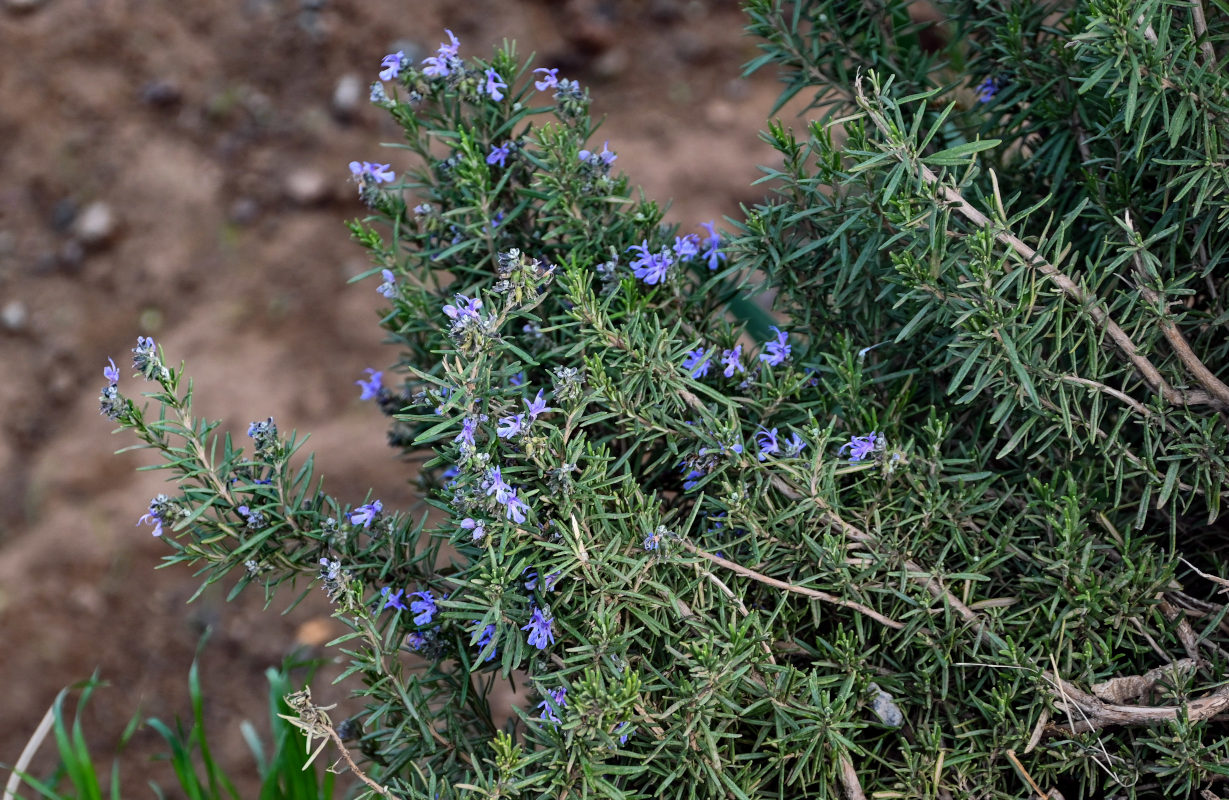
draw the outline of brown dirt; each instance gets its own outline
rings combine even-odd
[[[391,362],[376,324],[375,282],[345,285],[367,262],[341,224],[361,212],[345,166],[351,159],[376,160],[397,131],[365,98],[383,54],[412,41],[424,57],[452,30],[462,39],[462,55],[486,55],[506,36],[590,86],[619,165],[655,199],[676,199],[669,218],[691,227],[755,201],[755,164],[771,156],[756,134],[777,90],[769,75],[739,81],[740,66],[756,54],[735,3],[674,0],[458,3],[453,0],[261,0],[152,3],[133,0],[44,0],[22,13],[14,0],[0,2],[0,362],[0,640],[0,763],[12,764],[59,689],[96,671],[112,685],[96,695],[86,725],[100,765],[110,764],[118,731],[135,712],[167,719],[188,714],[186,676],[202,630],[215,629],[201,661],[209,727],[221,760],[242,780],[254,770],[238,732],[241,720],[262,721],[267,715],[263,672],[298,645],[317,655],[336,629],[318,590],[292,614],[279,615],[292,596],[282,595],[267,612],[255,594],[226,604],[224,588],[185,606],[197,583],[187,569],[154,570],[166,547],[135,525],[150,497],[163,489],[162,474],[134,471],[149,454],[111,454],[133,440],[114,436],[96,408],[104,364],[113,356],[126,380],[136,335],[154,335],[172,360],[184,359],[197,383],[197,411],[241,435],[249,421],[274,416],[283,430],[308,431],[330,493],[357,502],[371,486],[387,505],[406,507],[413,501],[406,468],[384,444],[384,422],[353,386],[363,368]],[[124,787],[141,787],[149,776],[171,786],[169,769],[146,760],[161,748],[152,731],[144,731],[123,756]],[[104,242],[83,242],[76,231],[85,208],[99,200],[113,212],[117,227]],[[334,88],[347,73],[362,78],[361,103],[351,119],[339,119],[330,106]],[[342,699],[345,690],[318,679],[313,688],[322,703]],[[293,180],[321,183],[320,192],[295,199]]]

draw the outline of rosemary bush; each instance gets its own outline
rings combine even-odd
[[[350,224],[388,301],[380,323],[398,349],[396,365],[357,382],[390,419],[389,444],[420,460],[421,509],[326,495],[273,420],[252,423],[247,452],[194,414],[190,383],[147,338],[135,348],[134,369],[152,384],[153,415],[122,394],[112,365],[102,410],[164,456],[178,489],[153,501],[145,518],[173,549],[168,559],[264,592],[315,577],[352,633],[339,640],[363,713],[338,721],[298,694],[299,726],[352,755],[367,795],[422,798],[1176,797],[1223,791],[1229,762],[1224,526],[1227,456],[1229,153],[1229,7],[1221,0],[1163,3],[1152,0],[945,2],[938,28],[910,19],[908,3],[748,1],[746,10],[763,52],[748,69],[776,65],[789,98],[810,99],[801,131],[772,121],[765,136],[781,157],[764,175],[765,200],[725,227],[679,231],[614,168],[618,144],[595,137],[586,88],[503,47],[488,60],[463,56],[454,36],[419,65],[389,54],[371,95],[405,133],[389,163],[350,164],[367,216]],[[509,720],[492,714],[491,697],[514,686],[531,695]]]

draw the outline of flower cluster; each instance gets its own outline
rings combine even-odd
[[[472,298],[462,294],[456,294],[454,298],[455,304],[447,304],[443,306],[444,313],[452,321],[449,331],[450,338],[458,348],[467,355],[473,355],[482,350],[495,335],[496,321],[494,317],[482,314],[483,302],[478,297]]]
[[[163,535],[163,525],[170,522],[181,513],[177,506],[164,494],[158,494],[151,501],[148,507],[148,512],[139,518],[137,525],[145,524],[154,525],[152,536],[159,537]]]
[[[567,691],[566,687],[558,687],[547,692],[543,701],[536,706],[542,710],[541,720],[553,723],[557,727],[562,721],[558,715],[566,706],[566,697]]]
[[[515,489],[503,480],[500,466],[488,468],[481,487],[486,496],[494,498],[495,502],[504,507],[506,518],[517,524],[521,524],[525,522],[529,506],[520,499]]]
[[[774,427],[770,429],[761,428],[755,437],[759,450],[757,457],[759,461],[763,462],[771,455],[779,455],[791,458],[799,456],[807,444],[796,431],[791,433],[790,438],[783,442],[779,441],[778,427]]]
[[[875,431],[863,436],[852,436],[851,441],[839,447],[838,454],[842,454],[849,449],[849,460],[856,463],[866,459],[884,448],[884,442]]]
[[[369,529],[377,517],[383,510],[383,503],[378,499],[370,503],[362,505],[349,512],[348,517],[350,524],[354,526]]]
[[[497,260],[497,281],[492,287],[493,292],[506,295],[511,306],[515,307],[537,299],[545,290],[546,285],[554,278],[555,266],[524,255],[519,249],[513,248],[506,252],[499,253]]]
[[[276,460],[281,455],[281,445],[278,435],[278,430],[273,418],[270,417],[263,421],[257,421],[250,423],[247,434],[252,439],[256,458],[268,461]]]
[[[553,630],[553,618],[539,607],[534,607],[530,620],[521,630],[529,632],[528,643],[541,651],[556,641]]]

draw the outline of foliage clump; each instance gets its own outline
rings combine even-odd
[[[380,322],[400,351],[391,379],[369,369],[361,392],[392,418],[389,443],[422,461],[420,485],[429,516],[324,495],[271,420],[253,424],[250,456],[194,417],[182,376],[143,341],[135,352],[163,410],[153,422],[110,381],[103,411],[168,456],[181,492],[156,498],[148,516],[175,550],[169,560],[202,564],[210,582],[239,571],[235,591],[316,576],[353,632],[340,642],[365,710],[342,726],[373,794],[401,797],[1022,797],[1160,797],[1224,791],[1229,759],[1224,527],[1229,411],[1226,292],[1229,258],[1227,8],[1116,0],[940,4],[941,26],[912,20],[909,5],[749,0],[746,13],[764,52],[749,69],[773,65],[815,116],[799,133],[773,121],[764,136],[781,155],[762,180],[768,196],[727,232],[681,233],[615,169],[617,141],[597,147],[584,88],[503,48],[489,61],[463,58],[455,36],[419,66],[391,54],[371,95],[405,132],[395,164],[351,164],[368,217],[350,224],[389,302]],[[491,698],[513,685],[533,696],[510,720],[493,713]]]

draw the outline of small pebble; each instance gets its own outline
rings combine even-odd
[[[28,310],[24,303],[18,300],[11,300],[0,311],[0,322],[7,331],[14,332],[20,332],[24,329],[28,320]]]
[[[110,206],[102,201],[95,201],[86,206],[73,222],[72,229],[75,236],[81,244],[87,247],[97,247],[106,244],[112,237],[116,231],[117,221],[116,217]]]
[[[341,77],[336,86],[332,98],[332,112],[339,121],[348,121],[353,118],[367,94],[367,88],[358,74],[350,73]]]
[[[141,89],[141,100],[148,105],[160,108],[169,108],[178,104],[182,98],[182,92],[180,88],[175,82],[164,79],[160,79],[148,83]]]
[[[322,172],[313,169],[303,168],[290,172],[285,181],[285,193],[294,204],[301,206],[309,206],[316,205],[327,199],[331,188],[329,180]]]

